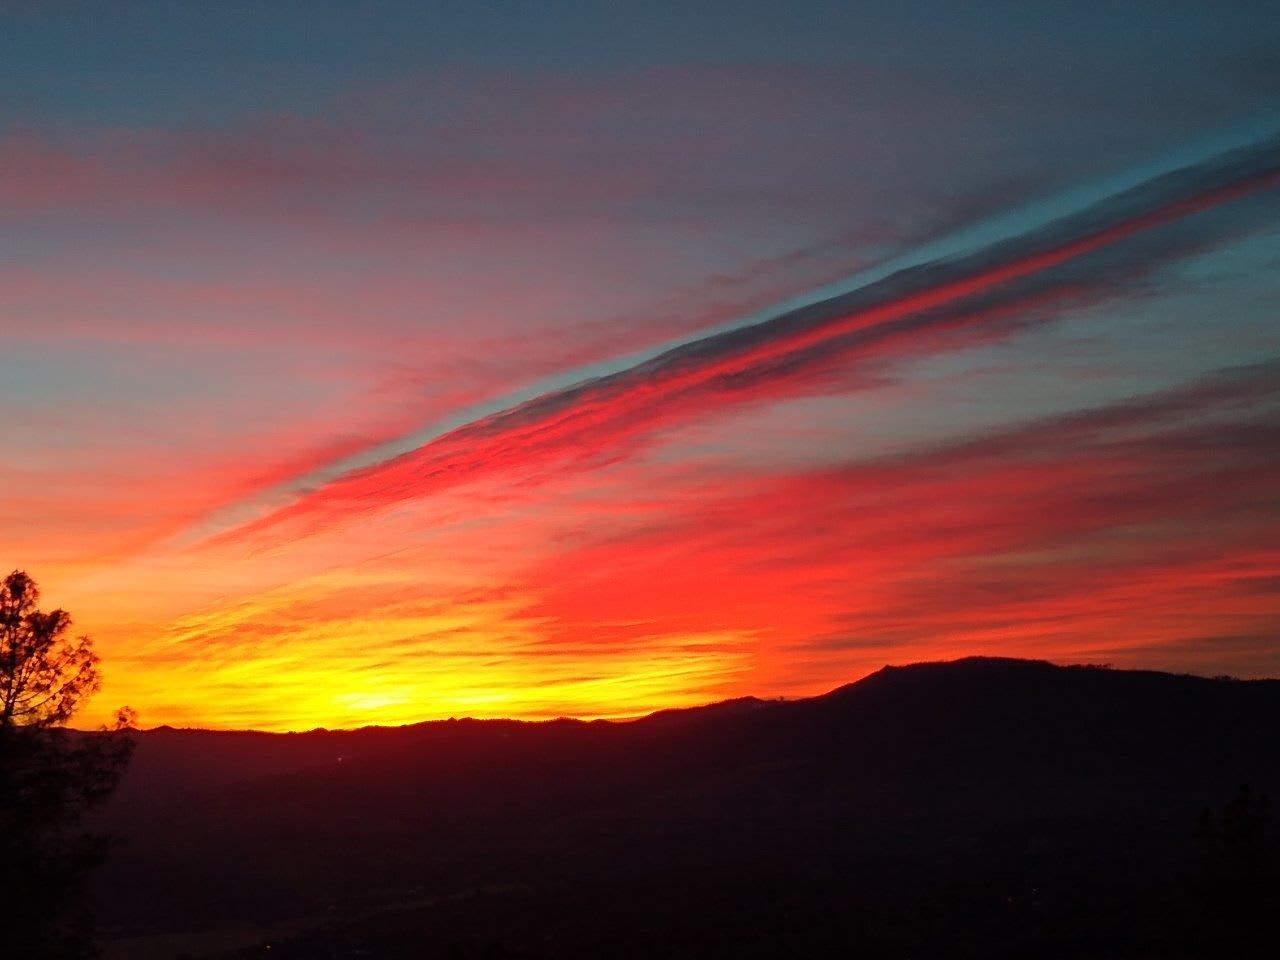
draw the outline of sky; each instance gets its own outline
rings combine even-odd
[[[0,11],[0,565],[27,570],[102,654],[103,688],[78,721],[93,724],[128,703],[145,724],[285,730],[401,723],[451,716],[618,717],[732,697],[816,695],[889,664],[992,654],[1247,677],[1280,675],[1280,28],[1267,3],[507,3],[14,2]]]

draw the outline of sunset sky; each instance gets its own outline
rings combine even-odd
[[[817,694],[888,664],[989,653],[1238,676],[1280,675],[1280,25],[1271,3],[468,3],[14,2],[0,10],[0,566],[26,569],[103,654],[104,689],[78,722],[96,723],[128,703],[145,724],[303,729],[462,716],[624,716],[740,695]]]

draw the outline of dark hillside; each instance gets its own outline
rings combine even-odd
[[[986,659],[889,668],[822,697],[790,702],[743,700],[623,723],[446,721],[402,728],[278,735],[159,730],[141,734],[137,764],[106,818],[123,841],[101,879],[102,918],[118,938],[296,920],[299,929],[326,919],[333,924],[317,937],[277,942],[270,956],[428,956],[432,955],[527,956],[783,955],[838,947],[877,955],[1034,956],[1176,955],[1257,932],[1242,918],[1275,892],[1264,843],[1238,842],[1219,814],[1247,783],[1259,824],[1263,792],[1280,787],[1280,685]],[[1197,819],[1207,806],[1217,813],[1199,840]]]

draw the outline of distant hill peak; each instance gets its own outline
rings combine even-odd
[[[928,661],[886,665],[862,678],[813,697],[783,698],[738,697],[696,706],[664,709],[626,720],[598,720],[589,722],[570,717],[542,720],[455,717],[394,726],[373,725],[351,729],[328,729],[321,727],[306,731],[279,733],[249,730],[206,730],[163,725],[141,732],[164,735],[212,734],[230,737],[245,735],[290,739],[347,737],[358,734],[390,735],[396,732],[489,728],[494,730],[533,727],[641,723],[661,724],[679,718],[740,716],[783,702],[821,701],[890,684],[922,682],[975,681],[980,679],[996,683],[1015,676],[1044,678],[1073,676],[1083,673],[1133,679],[1144,678],[1153,682],[1279,684],[1280,680],[1237,680],[1227,677],[1207,677],[1158,671],[1114,668],[1107,664],[1055,664],[1047,660],[977,655],[948,660]]]

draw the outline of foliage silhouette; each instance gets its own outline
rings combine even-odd
[[[64,610],[40,611],[38,587],[26,573],[14,570],[0,584],[0,888],[0,923],[7,955],[35,960],[93,957],[92,926],[83,896],[86,873],[101,858],[106,840],[84,828],[84,813],[107,797],[119,781],[134,746],[127,733],[134,719],[130,710],[119,711],[114,727],[89,734],[62,727],[99,685],[98,660],[89,638],[64,639],[72,619]]]

